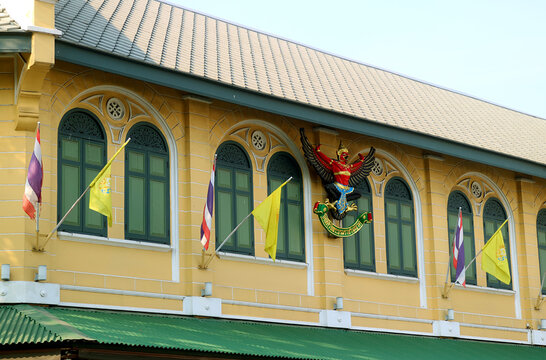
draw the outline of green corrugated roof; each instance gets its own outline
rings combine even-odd
[[[163,315],[51,307],[47,308],[27,305],[0,306],[0,345],[10,345],[24,343],[46,343],[65,340],[90,341],[100,344],[175,350],[219,353],[248,356],[263,356],[300,359],[383,359],[398,358],[411,359],[436,358],[448,359],[475,358],[500,360],[517,358],[534,359],[546,359],[546,348],[542,347],[416,336],[397,335],[346,330],[226,320],[193,318]]]

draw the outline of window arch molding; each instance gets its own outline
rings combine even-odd
[[[543,208],[538,211],[537,216],[537,241],[539,257],[539,281],[542,281],[543,276],[546,271],[546,208]],[[546,294],[546,283],[542,289],[542,294]]]
[[[80,108],[74,108],[65,113],[59,123],[57,134],[58,139],[57,190],[57,220],[61,219],[91,181],[100,171],[107,161],[107,151],[108,137],[100,120],[95,114],[88,110]],[[106,237],[107,233],[106,218],[88,208],[89,194],[86,194],[85,198],[76,206],[59,228],[62,231]],[[76,184],[73,180],[78,179]]]
[[[73,96],[73,100],[66,105],[65,109],[71,109],[76,106],[89,107],[91,106],[83,100],[94,94],[101,94],[109,92],[113,94],[117,94],[136,104],[144,110],[150,118],[150,122],[157,126],[160,130],[166,141],[169,149],[169,180],[171,184],[178,184],[178,148],[177,141],[167,121],[151,103],[152,97],[146,98],[135,91],[142,91],[136,88],[130,89],[113,85],[98,85],[84,90]],[[170,223],[170,233],[172,239],[179,239],[179,226],[178,213],[179,209],[178,190],[178,186],[171,186],[170,195],[171,216]],[[179,241],[171,241],[171,280],[174,282],[180,282],[179,262]],[[125,133],[134,123],[131,120],[120,136],[125,139]],[[108,143],[112,141],[112,131],[105,131],[109,140]],[[157,95],[152,89],[146,93]],[[118,244],[120,246],[126,246],[123,241]],[[101,119],[101,124],[104,126],[101,116],[96,115]]]
[[[461,208],[463,220],[465,263],[465,265],[471,261],[475,255],[475,248],[474,223],[473,219],[474,215],[472,205],[465,192],[459,189],[455,189],[449,192],[446,210],[447,211],[448,239],[450,260],[453,253],[453,241],[458,219],[458,209]],[[466,271],[466,284],[473,285],[477,285],[476,270],[475,262],[473,262]],[[451,281],[455,283],[455,270],[453,266],[453,261],[450,261],[450,269]]]
[[[305,259],[307,266],[307,295],[314,296],[314,278],[313,245],[313,240],[312,236],[313,232],[311,225],[313,221],[313,214],[312,209],[313,207],[311,189],[311,175],[306,161],[300,149],[299,136],[291,137],[286,134],[291,131],[296,134],[300,134],[292,128],[283,129],[268,122],[258,119],[251,118],[235,123],[222,133],[213,134],[213,138],[220,139],[216,142],[210,145],[216,150],[219,145],[229,138],[232,133],[240,128],[254,126],[262,127],[273,134],[288,148],[287,152],[291,154],[298,164],[302,172],[303,182],[304,208],[305,245],[306,249]]]
[[[390,175],[378,182],[371,177],[370,182],[372,189],[373,195],[377,196],[376,186],[383,186],[394,177],[398,177],[404,180],[408,187],[412,195],[413,200],[414,212],[415,238],[416,242],[417,266],[420,297],[420,308],[427,308],[426,281],[425,271],[424,252],[423,224],[422,220],[423,214],[421,195],[417,184],[412,177],[408,169],[401,160],[390,153],[380,148],[376,148],[376,156],[379,155],[389,161],[400,173]],[[368,151],[369,147],[365,147],[360,152],[364,154]],[[381,201],[384,201],[384,191],[381,191]]]
[[[270,156],[266,167],[268,194],[270,194],[279,186],[290,177],[293,177],[292,181],[285,185],[282,190],[278,240],[277,245],[277,258],[298,261],[305,261],[305,232],[303,214],[303,181],[301,169],[295,159],[290,153],[281,150],[274,153]]]
[[[465,178],[470,177],[479,178],[491,188],[493,192],[486,195],[483,200],[482,207],[492,197],[497,199],[503,207],[508,219],[506,226],[508,226],[508,233],[511,240],[510,243],[510,251],[512,288],[515,294],[514,299],[514,306],[515,316],[518,320],[522,318],[521,307],[521,296],[519,288],[519,273],[517,257],[518,253],[515,239],[516,239],[514,216],[514,213],[509,200],[499,186],[488,176],[482,173],[476,172],[467,172],[458,177],[457,182]],[[476,211],[476,213],[483,221],[483,207],[480,212]],[[481,243],[482,239],[475,239]]]
[[[125,237],[133,240],[165,244],[170,245],[173,240],[170,235],[170,190],[173,185],[169,183],[169,150],[165,138],[161,132],[154,124],[142,121],[134,124],[127,133],[127,139],[133,137],[125,148],[124,176],[125,180]],[[137,211],[142,207],[142,212]],[[157,207],[158,203],[163,205]],[[157,200],[152,202],[152,198]],[[140,207],[135,205],[140,203]]]

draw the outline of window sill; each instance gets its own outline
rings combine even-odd
[[[57,235],[60,240],[67,241],[72,241],[89,243],[112,246],[141,249],[146,250],[151,250],[165,252],[171,251],[171,245],[150,243],[146,242],[130,240],[110,238],[83,234],[63,232],[58,232]]]
[[[485,287],[474,285],[466,285],[466,288],[459,284],[455,284],[455,288],[460,289],[465,289],[471,291],[486,293],[493,294],[508,296],[515,295],[515,290],[499,289],[495,288]]]
[[[299,269],[304,269],[308,267],[308,264],[294,261],[276,259],[275,263],[271,258],[262,258],[248,255],[236,254],[237,253],[217,252],[218,256],[222,259],[236,261],[241,261],[258,264],[274,265],[283,267]]]
[[[386,280],[403,282],[410,283],[419,283],[419,279],[417,278],[405,276],[378,273],[366,271],[349,269],[345,269],[345,273],[349,276],[355,276],[371,278],[378,279]]]

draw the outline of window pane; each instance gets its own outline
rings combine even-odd
[[[357,264],[357,249],[356,247],[357,243],[355,237],[357,236],[352,236],[344,239],[344,256],[346,264],[355,265]]]
[[[159,176],[163,177],[166,176],[166,159],[164,158],[151,155],[150,158],[150,175],[155,176]]]
[[[404,270],[408,271],[412,271],[416,270],[416,266],[414,256],[415,252],[414,248],[413,233],[413,226],[406,224],[402,224],[402,238],[403,258]]]
[[[283,201],[281,199],[281,205],[279,217],[279,227],[277,245],[277,256],[285,256],[287,252],[286,242],[288,241],[287,231],[286,224],[286,220],[287,214],[283,213],[286,211]],[[265,231],[263,235],[265,236]],[[265,237],[263,239],[265,242]]]
[[[99,166],[103,166],[103,147],[101,144],[97,144],[86,142],[85,143],[85,161],[87,164]]]
[[[399,245],[399,230],[397,222],[387,221],[387,241],[388,263],[388,267],[394,269],[401,269],[401,261]]]
[[[230,170],[218,168],[216,172],[217,184],[220,187],[227,188],[231,188],[231,172]]]
[[[232,195],[230,192],[218,191],[217,196],[217,207],[216,226],[217,232],[216,237],[217,241],[216,246],[219,246],[220,244],[227,236],[233,229],[233,218],[232,199]],[[232,236],[225,244],[224,246],[229,247],[233,247],[234,245],[235,237]]]
[[[102,229],[104,221],[103,220],[104,215],[101,214],[93,210],[89,209],[89,202],[90,194],[91,193],[87,192],[84,198],[84,202],[85,206],[84,211],[84,223],[85,227],[93,229]],[[100,171],[99,169],[85,169],[85,184],[90,184],[92,180],[96,177]]]
[[[538,237],[538,242],[539,246],[546,246],[546,231],[539,230],[537,235]]]
[[[150,235],[156,237],[161,237],[165,238],[167,235],[167,219],[168,215],[166,211],[166,184],[160,181],[150,180]]]
[[[386,216],[389,218],[398,218],[398,205],[396,201],[388,200],[386,200]]]
[[[128,151],[129,164],[129,171],[134,172],[140,173],[144,173],[145,167],[145,155],[131,150],[125,150]]]
[[[247,172],[240,171],[236,171],[236,176],[235,174],[236,180],[236,189],[238,190],[245,191],[249,191],[250,186],[249,175]]]
[[[405,221],[413,221],[412,216],[411,205],[410,205],[402,203],[400,204],[401,218],[401,219]]]
[[[61,209],[62,209],[60,216],[63,217],[80,195],[80,171],[79,167],[62,164],[61,169],[62,176],[61,183],[62,205]],[[80,209],[81,203],[78,203],[67,217],[63,224],[75,226],[80,226]]]
[[[539,249],[539,254],[540,274],[540,281],[542,281],[542,280],[546,271],[546,249]],[[546,293],[546,280],[545,283],[542,289],[543,294],[545,291]]]
[[[372,224],[365,224],[362,228],[358,234],[360,239],[360,251],[361,265],[369,266],[374,267],[374,251],[372,237]]]
[[[292,180],[286,186],[286,195],[288,200],[295,201],[300,201],[301,195],[301,188],[302,184],[298,181]]]
[[[302,218],[301,207],[297,205],[288,204],[288,231],[289,235],[288,239],[289,247],[289,253],[296,255],[303,255],[303,248],[302,225],[303,227]]]
[[[494,222],[490,220],[485,220],[485,241],[486,243],[489,239],[497,229]]]
[[[63,160],[67,160],[79,162],[80,160],[79,141],[75,140],[71,140],[65,139],[63,137],[61,145],[62,149],[62,158]]]
[[[146,206],[145,187],[145,182],[144,178],[129,176],[128,179],[129,190],[128,199],[130,207],[125,210],[129,213],[128,225],[127,228],[130,233],[141,235],[145,235],[145,210]]]
[[[245,249],[250,249],[252,244],[252,235],[251,231],[252,229],[250,221],[245,221],[237,231],[237,237],[238,247]],[[236,195],[236,202],[237,224],[239,224],[250,212],[250,202],[248,196],[240,195]]]
[[[465,265],[467,265],[474,257],[474,253],[475,253],[473,241],[471,236],[466,235],[464,236],[465,256]],[[466,279],[475,279],[472,281],[475,281],[476,277],[475,270],[476,272],[475,263],[474,261],[471,266],[469,266],[466,270]]]
[[[371,208],[371,199],[367,196],[363,196],[357,201],[358,211],[360,213],[365,212],[369,212]]]

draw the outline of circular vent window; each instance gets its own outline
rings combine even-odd
[[[267,142],[265,135],[261,132],[261,131],[257,130],[252,133],[251,138],[252,145],[253,145],[255,149],[260,150],[264,150],[266,146]]]
[[[125,114],[125,108],[122,102],[117,98],[110,98],[107,102],[106,106],[108,115],[114,120],[119,120],[123,118]]]

